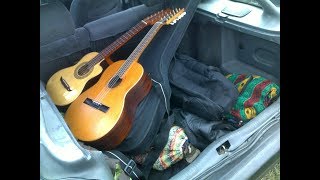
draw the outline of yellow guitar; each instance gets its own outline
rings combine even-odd
[[[110,65],[102,74],[98,82],[83,93],[70,105],[65,115],[65,119],[72,132],[75,137],[100,150],[106,150],[114,148],[122,142],[128,134],[130,132],[136,108],[141,101],[149,92],[151,88],[151,80],[143,68],[137,61],[145,49],[163,25],[173,24],[185,15],[184,9],[175,9],[156,23],[152,27],[135,49],[126,60],[120,60]]]
[[[127,32],[120,37],[114,42],[101,51],[100,53],[94,52],[89,53],[82,58],[76,65],[63,69],[55,73],[47,82],[46,89],[51,98],[56,105],[61,106],[67,105],[74,101],[80,94],[88,81],[101,73],[103,69],[99,64],[101,61],[105,60],[109,62],[113,62],[109,58],[109,56],[123,45],[144,28],[149,25],[153,25],[169,12],[170,12],[170,9],[166,9],[158,12],[142,20],[136,25]]]

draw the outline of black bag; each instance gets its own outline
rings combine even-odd
[[[188,56],[177,54],[172,62],[170,68],[169,79],[172,86],[172,98],[171,96],[172,105],[179,107],[188,112],[190,112],[198,116],[211,121],[218,121],[222,120],[225,113],[229,112],[236,101],[238,96],[238,91],[230,81],[222,74],[220,72],[218,68],[212,66],[208,66]]]
[[[185,111],[181,109],[174,109],[173,112],[174,117],[175,121],[175,124],[184,129],[190,143],[201,151],[203,150],[211,143],[222,136],[236,129],[235,127],[225,120],[213,121],[201,118],[191,113]]]
[[[144,163],[140,168],[145,177],[148,178],[148,176],[153,164],[159,156],[162,150],[167,142],[168,134],[173,123],[174,119],[169,115],[170,111],[170,103],[171,91],[168,74],[170,63],[179,45],[200,1],[201,0],[181,0],[177,1],[170,1],[171,3],[168,7],[174,7],[185,8],[186,15],[173,26],[162,28],[151,42],[138,61],[143,65],[145,71],[149,73],[149,75],[152,79],[153,83],[152,89],[139,105],[136,111],[132,127],[126,139],[115,149],[123,153],[127,156],[132,156],[142,154],[146,151],[152,149],[152,153],[149,154]]]
[[[138,62],[143,65],[144,69],[152,79],[153,83],[152,89],[139,105],[136,111],[132,128],[129,134],[126,138],[116,149],[122,152],[132,155],[143,153],[144,150],[151,146],[160,127],[160,123],[164,119],[165,113],[169,114],[170,108],[170,102],[171,90],[168,75],[169,66],[172,59],[194,14],[200,0],[182,0],[178,1],[171,1],[171,6],[176,7],[184,7],[187,14],[174,25],[169,27],[163,26],[141,56]]]

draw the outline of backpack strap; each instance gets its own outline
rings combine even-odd
[[[138,168],[135,162],[131,159],[130,159],[121,152],[116,150],[112,150],[108,151],[103,151],[103,153],[112,158],[118,159],[120,161],[120,165],[123,170],[128,176],[134,180],[144,180],[145,178],[143,175],[143,174]]]
[[[143,172],[144,176],[148,178],[153,165],[158,158],[160,154],[165,146],[168,140],[169,134],[169,132],[174,122],[174,117],[171,112],[171,114],[166,118],[162,120],[159,131],[154,139],[154,141],[152,144],[153,149],[147,156],[141,167],[141,171]]]

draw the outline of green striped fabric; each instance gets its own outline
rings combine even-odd
[[[168,140],[167,143],[156,161],[153,166],[153,169],[160,170],[160,171],[166,169],[177,162],[184,158],[183,150],[183,146],[188,139],[183,129],[177,126],[174,126],[170,128]]]
[[[226,118],[231,118],[235,120],[240,124],[244,124],[251,119],[255,117],[261,112],[268,106],[277,99],[280,93],[280,89],[278,85],[265,78],[255,75],[237,74],[233,73],[235,74],[230,74],[226,76],[231,82],[235,84],[236,87],[239,92],[239,96],[235,104],[231,110],[229,114],[226,115]]]

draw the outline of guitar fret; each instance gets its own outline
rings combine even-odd
[[[127,32],[131,37],[134,36],[134,33],[131,32],[131,30]],[[131,33],[132,33],[132,34],[131,35]]]
[[[123,34],[123,37],[127,40],[130,38],[125,35],[127,34]]]
[[[103,54],[103,58],[104,57],[108,56],[110,52],[109,49],[105,51],[100,52]],[[112,49],[111,48],[111,50],[112,50]]]
[[[146,47],[151,41],[156,34],[162,26],[162,24],[161,23],[157,23],[157,25],[154,25],[145,36],[135,49],[127,59],[123,65],[120,68],[117,73],[120,77],[125,73],[128,68],[129,68],[133,61],[139,58]]]
[[[143,25],[142,28],[138,23],[138,27],[139,29],[143,29]]]
[[[139,32],[141,30],[138,28],[138,24],[132,28],[132,31],[135,33]]]
[[[120,45],[124,44],[126,41],[125,39],[124,41],[122,37],[119,38]]]
[[[139,32],[141,30],[137,29],[136,25],[132,30],[133,33],[135,34]]]
[[[93,58],[91,62],[90,60],[88,63],[89,66],[94,66],[97,62],[101,61],[100,60],[101,55],[99,54]]]
[[[167,17],[170,11],[165,10],[155,13],[143,20],[138,21],[131,29],[127,29],[120,34],[123,36],[118,36],[111,41],[113,42],[108,42],[107,47],[103,48],[99,53],[93,52],[94,53],[89,53],[80,59],[80,63],[83,62],[80,66],[79,64],[74,65],[74,72],[71,73],[68,79],[64,79],[65,74],[69,74],[69,71],[64,71],[56,75],[60,76],[60,83],[58,79],[52,83],[58,83],[63,84],[66,91],[65,92],[59,91],[51,91],[57,93],[52,96],[66,97],[70,95],[70,98],[63,100],[65,102],[56,102],[54,101],[56,105],[67,105],[63,103],[67,103],[70,104],[76,97],[80,95],[80,91],[82,90],[80,84],[78,87],[74,86],[69,86],[69,81],[71,82],[71,78],[75,79],[81,78],[85,78],[78,83],[85,85],[88,80],[92,79],[94,74],[99,73],[92,69],[104,60],[105,62],[104,57],[107,61],[111,54],[120,48],[123,44],[127,42],[138,33],[142,31],[145,27],[150,25],[153,31],[157,31],[156,27],[159,23],[154,22],[160,21],[163,17]],[[118,73],[112,74],[118,76],[127,72],[123,71],[131,67],[133,62],[138,61],[141,55],[144,50],[148,45],[152,39],[155,33],[148,32],[146,38],[143,38],[144,42],[139,43],[139,47],[136,47],[132,53],[127,59],[116,72]],[[110,107],[104,106],[99,106],[102,105],[101,101],[104,97],[111,87],[114,87],[115,83],[119,82],[117,76],[116,78],[109,80],[108,84],[103,83],[102,89],[93,99],[87,98],[85,102],[81,102],[80,104],[85,103],[88,105],[92,104],[92,108],[97,108],[98,104],[100,109],[105,112]],[[50,84],[47,84],[47,88],[51,86]],[[96,47],[100,49],[100,46],[96,46]]]
[[[142,20],[128,31],[117,39],[117,40],[112,43],[106,48],[101,51],[98,55],[102,56],[102,58],[98,57],[92,59],[93,63],[95,64],[101,61],[101,59],[108,56],[129,40],[136,34],[139,32],[149,24]],[[154,35],[156,34],[158,30],[156,30],[160,27],[159,23],[155,23],[159,25],[157,25],[152,27],[154,31],[149,34],[147,33],[146,37],[144,38],[145,42],[141,42],[140,46],[136,48],[128,58],[127,60],[119,70],[124,70],[128,68],[132,62],[140,56],[141,56],[142,52],[146,47],[149,43]],[[151,38],[150,40],[148,39]]]

